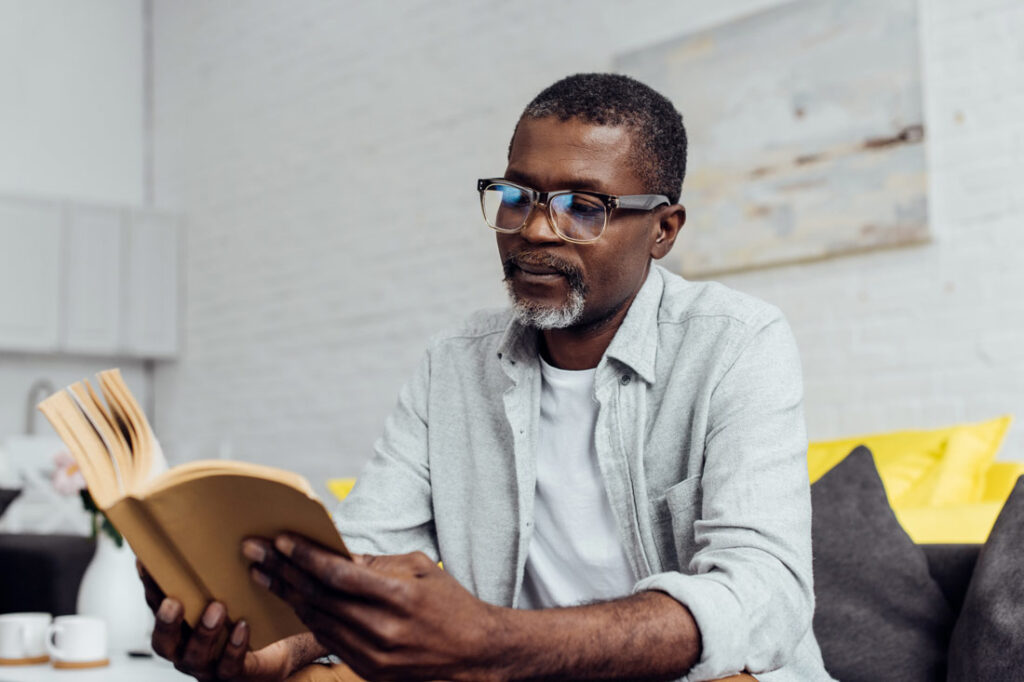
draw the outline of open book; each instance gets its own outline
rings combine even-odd
[[[88,382],[79,382],[45,399],[39,407],[67,446],[78,465],[95,502],[125,539],[164,592],[183,602],[186,621],[194,627],[210,600],[225,602],[231,620],[245,619],[250,627],[250,646],[257,648],[307,629],[285,603],[252,582],[239,544],[247,536],[272,537],[285,530],[300,533],[348,557],[347,550],[328,513],[303,476],[283,470],[244,462],[216,460],[193,462],[164,471],[163,453],[140,407],[115,368],[98,374],[105,405]]]

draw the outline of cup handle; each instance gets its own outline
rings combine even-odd
[[[63,652],[55,645],[55,636],[65,628],[58,624],[52,624],[48,626],[45,637],[45,644],[48,654],[51,659],[59,660],[63,658]]]

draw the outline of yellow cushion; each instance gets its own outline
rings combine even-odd
[[[986,502],[992,501],[1005,502],[1019,477],[1024,474],[1024,462],[1014,461],[997,461],[990,465],[987,473],[981,501]]]
[[[988,536],[1003,505],[1003,501],[991,501],[941,507],[894,509],[895,515],[904,529],[915,543],[924,544],[933,543],[937,544],[984,543]]]
[[[906,431],[860,436],[825,442],[811,443],[808,452],[808,467],[812,483],[837,464],[857,445],[864,444],[871,450],[892,506],[925,506],[962,503],[979,500],[984,489],[984,475],[993,458],[1012,419],[1008,415],[983,422],[923,431]]]
[[[1018,477],[1024,474],[1024,462],[992,462],[985,475],[980,500],[971,503],[942,506],[894,509],[897,517],[909,536],[917,543],[984,543],[996,520]]]
[[[1018,476],[1024,474],[1024,462],[993,462],[1011,420],[1009,415],[986,421],[926,431],[906,431],[863,436],[810,444],[808,455],[809,472],[812,483],[837,464],[857,445],[864,444],[871,450],[891,504],[901,524],[914,541],[920,543],[943,543],[984,542]]]
[[[335,478],[327,480],[326,484],[329,491],[336,496],[338,500],[342,500],[347,496],[354,486],[356,482],[356,478]]]

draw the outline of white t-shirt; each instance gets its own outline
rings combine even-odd
[[[596,369],[573,371],[556,368],[541,360],[542,380],[537,456],[537,477],[534,507],[534,523],[519,606],[523,608],[541,608],[571,605],[629,595],[636,580],[623,548],[599,468],[594,442],[598,405],[594,398],[593,386]]]

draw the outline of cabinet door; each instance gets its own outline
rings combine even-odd
[[[178,286],[179,233],[177,220],[173,217],[139,211],[133,212],[127,235],[124,330],[127,349],[131,354],[149,357],[173,357],[178,350],[178,323],[179,291]]]
[[[97,353],[114,355],[119,349],[122,265],[122,241],[123,225],[122,212],[115,209],[73,206],[69,210],[66,237],[66,257],[62,349],[73,353]]]
[[[0,198],[0,349],[26,351],[52,351],[57,349],[59,336],[60,281],[61,269],[60,249],[63,211],[60,205],[56,204]]]

